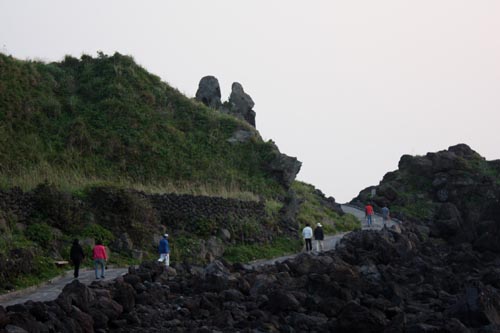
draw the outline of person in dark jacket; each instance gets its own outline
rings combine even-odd
[[[170,258],[169,253],[170,255],[170,249],[168,239],[168,234],[165,233],[159,243],[159,249],[160,257],[158,260],[159,262],[163,262],[164,260],[166,268],[168,268],[170,264]]]
[[[70,252],[70,258],[73,263],[74,267],[74,277],[78,279],[80,265],[83,260],[85,257],[84,252],[80,244],[79,243],[78,239],[74,239]]]
[[[314,230],[314,237],[316,241],[316,243],[317,251],[319,252],[323,251],[323,246],[324,234],[321,223],[317,223],[317,225],[315,229]]]

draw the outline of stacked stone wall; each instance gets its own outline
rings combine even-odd
[[[185,195],[166,194],[162,195],[152,195],[148,196],[153,206],[157,211],[162,224],[173,227],[179,227],[186,223],[197,221],[207,220],[215,222],[221,226],[227,226],[227,224],[236,221],[241,221],[247,219],[253,219],[257,220],[265,218],[265,206],[263,202],[245,201],[216,197]]]
[[[19,188],[16,187],[6,191],[0,189],[0,218],[11,220],[8,222],[25,222],[28,218],[32,214],[34,207],[33,195],[29,192],[24,192]],[[12,221],[13,218],[16,221]]]
[[[165,194],[156,194],[152,195],[133,191],[131,192],[148,200],[155,211],[160,223],[170,228],[175,229],[189,223],[200,221],[210,221],[222,227],[235,221],[241,221],[249,219],[258,220],[265,218],[265,206],[263,202],[249,201],[245,201],[227,198],[189,195]],[[0,209],[3,219],[12,219],[16,222],[29,224],[29,220],[37,208],[36,199],[32,192],[24,192],[18,188],[14,188],[6,191],[0,191]],[[87,210],[92,210],[89,203],[84,199],[78,209]],[[81,200],[76,198],[72,200]]]

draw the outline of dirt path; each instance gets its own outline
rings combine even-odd
[[[43,285],[35,286],[22,290],[2,295],[0,295],[0,305],[5,307],[11,305],[25,302],[30,300],[35,301],[48,301],[56,299],[66,284],[70,283],[74,278],[72,277],[73,271],[67,271],[65,275],[56,278]],[[383,222],[381,216],[375,216],[372,228],[368,228],[365,221],[364,212],[358,208],[346,205],[341,205],[344,212],[352,214],[358,218],[363,225],[363,230],[380,230],[383,226]],[[276,264],[299,255],[297,254],[290,255],[266,260],[260,260],[249,263],[249,265],[255,268],[262,266]],[[334,250],[337,243],[348,233],[341,233],[343,234],[331,235],[326,236],[324,242],[324,251]],[[106,271],[106,278],[98,281],[110,282],[119,276],[125,275],[128,271],[128,268],[111,268]],[[95,281],[95,277],[94,270],[84,270],[80,272],[79,281],[88,285]],[[389,221],[388,227],[398,223],[394,221]],[[313,241],[313,248],[315,246]]]
[[[377,214],[374,216],[372,221],[373,223],[372,227],[368,227],[368,226],[365,220],[365,216],[364,211],[356,207],[348,205],[342,205],[342,210],[346,213],[352,214],[360,220],[363,230],[381,230],[384,224],[381,216]],[[259,260],[250,263],[250,266],[254,267],[258,267],[283,262],[294,257],[298,255],[299,253],[294,254],[276,258]],[[336,245],[348,232],[339,234],[326,236],[324,242],[324,251],[327,251],[335,249]],[[386,227],[389,227],[400,222],[396,220],[389,220]],[[313,254],[316,254],[315,249],[316,244],[313,240]]]
[[[46,301],[55,300],[61,292],[65,285],[74,280],[73,275],[73,270],[67,272],[62,276],[57,277],[42,285],[35,286],[3,295],[0,295],[0,305],[5,307],[13,304],[24,303],[29,300],[36,301]],[[113,280],[117,277],[125,274],[128,272],[128,268],[109,268],[105,274],[107,278],[96,280],[94,270],[81,270],[80,272],[79,281],[88,285],[95,281],[100,281],[109,282]]]

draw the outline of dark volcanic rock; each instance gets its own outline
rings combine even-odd
[[[217,79],[213,76],[205,76],[200,80],[198,89],[196,93],[196,100],[201,102],[207,106],[212,108],[217,109],[221,106],[221,93],[219,83]]]
[[[499,182],[500,172],[496,169],[494,161],[488,162],[464,143],[450,147],[446,150],[415,157],[407,155],[402,156],[399,165],[399,170],[387,174],[378,186],[365,189],[351,202],[361,206],[372,200],[377,211],[384,205],[390,207],[401,207],[391,211],[392,216],[412,221],[419,225],[417,229],[429,228],[429,236],[442,238],[453,244],[462,243],[473,243],[478,250],[500,253],[500,235],[499,231],[500,219],[500,187]],[[376,192],[376,196],[371,196],[372,191]]]
[[[381,332],[387,321],[384,315],[380,313],[375,313],[364,307],[354,302],[349,302],[340,312],[337,325],[337,329],[341,332]]]
[[[255,111],[253,111],[254,103],[252,99],[249,95],[245,93],[243,88],[241,84],[235,81],[232,85],[232,90],[229,99],[230,108],[227,112],[235,116],[244,120],[254,127],[255,127]]]
[[[39,303],[33,302],[9,307],[3,316],[0,310],[3,326],[10,324],[27,330],[42,331],[51,326],[53,331],[70,331],[81,332],[102,330],[116,332],[169,331],[324,331],[347,332],[469,332],[494,332],[499,327],[500,299],[496,283],[498,270],[483,264],[481,258],[471,245],[460,244],[452,247],[446,244],[419,240],[411,231],[410,225],[398,233],[390,230],[352,232],[342,240],[337,251],[315,255],[303,254],[278,265],[251,269],[244,265],[227,266],[222,261],[215,261],[203,269],[186,265],[179,267],[178,274],[165,279],[162,270],[162,265],[155,262],[146,262],[110,285],[93,284],[89,289],[76,281],[66,287],[57,302]]]
[[[281,153],[276,145],[274,145],[273,153],[273,157],[270,162],[266,167],[267,171],[284,186],[287,188],[289,188],[296,177],[301,168],[302,162],[298,161],[295,157],[291,157]]]
[[[500,275],[499,242],[500,190],[494,177],[477,173],[477,165],[487,168],[474,152],[461,145],[449,149],[445,154],[440,152],[416,158],[404,157],[399,165],[404,169],[385,175],[382,188],[374,198],[375,203],[399,204],[405,207],[411,218],[394,229],[352,231],[341,240],[335,251],[302,254],[276,265],[254,267],[243,264],[232,265],[216,260],[206,267],[176,265],[177,274],[166,273],[162,264],[155,261],[145,262],[138,268],[130,268],[127,275],[110,284],[94,283],[89,288],[76,282],[69,284],[55,302],[40,303],[32,302],[0,309],[0,331],[18,330],[46,332],[92,331],[128,332],[235,332],[422,332],[500,332]],[[439,200],[438,190],[447,190],[447,200]],[[293,215],[298,203],[290,203],[288,214]]]
[[[69,313],[72,309],[73,305],[77,307],[86,312],[87,312],[91,304],[94,300],[94,296],[90,290],[86,285],[81,283],[76,279],[64,287],[63,291],[58,297],[56,302],[60,305],[62,309]]]

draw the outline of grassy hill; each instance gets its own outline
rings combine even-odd
[[[4,188],[15,186],[29,189],[46,180],[69,190],[76,190],[92,183],[109,183],[155,191],[178,189],[214,192],[249,192],[270,195],[283,191],[279,185],[267,175],[263,166],[272,158],[272,145],[261,140],[257,133],[250,142],[235,145],[226,141],[238,129],[253,130],[246,123],[208,108],[186,97],[135,63],[133,58],[116,53],[110,57],[101,53],[97,58],[83,56],[79,59],[67,56],[62,62],[48,64],[30,61],[21,61],[0,53],[0,186]]]
[[[301,247],[299,236],[300,224],[321,222],[329,232],[356,229],[360,225],[353,217],[339,215],[331,208],[336,205],[313,186],[295,181],[290,188],[280,178],[282,155],[272,141],[264,142],[254,128],[244,121],[207,107],[185,96],[134,62],[133,58],[116,53],[109,57],[101,53],[95,58],[85,55],[78,59],[68,56],[61,62],[48,63],[18,60],[0,53],[0,290],[29,285],[59,272],[52,266],[55,258],[67,259],[69,247],[74,237],[83,240],[88,252],[95,239],[100,238],[113,250],[111,263],[121,265],[137,260],[137,252],[149,259],[156,256],[156,237],[166,228],[172,236],[173,262],[188,260],[206,260],[210,246],[214,246],[227,259],[244,261],[296,251]],[[204,208],[179,206],[179,212],[165,217],[152,197],[163,193],[190,194],[252,201],[264,211],[259,217],[224,214],[211,218]],[[250,140],[238,142],[229,139],[240,130],[252,133]],[[232,237],[224,240],[220,236],[222,229],[232,230]],[[291,208],[286,205],[291,195],[301,204]],[[233,207],[246,206],[236,201],[230,201]]]

